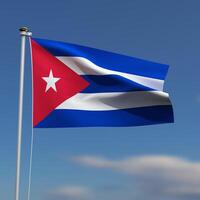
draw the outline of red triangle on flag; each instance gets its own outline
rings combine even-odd
[[[90,84],[80,76],[73,71],[67,66],[60,61],[54,56],[32,39],[31,38],[32,58],[32,63],[33,69],[32,67],[33,85],[33,126],[35,126],[51,113],[54,109],[67,99],[73,96],[81,91],[87,87]]]

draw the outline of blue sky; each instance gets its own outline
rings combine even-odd
[[[128,0],[120,1],[108,0],[94,1],[90,0],[80,1],[65,0],[55,1],[40,0],[30,1],[14,1],[9,0],[1,2],[0,13],[1,34],[0,43],[0,50],[1,56],[0,63],[1,77],[0,82],[1,102],[0,122],[1,126],[0,155],[0,199],[13,199],[14,195],[17,125],[20,43],[20,38],[18,30],[23,25],[29,26],[35,37],[64,41],[93,47],[168,64],[170,68],[165,86],[165,90],[169,92],[174,106],[175,123],[171,124],[142,127],[122,128],[46,129],[37,129],[33,132],[35,136],[33,162],[32,199],[37,200],[69,200],[102,199],[117,200],[123,198],[128,200],[135,198],[139,200],[152,199],[196,200],[200,198],[200,193],[198,189],[200,185],[200,159],[199,155],[200,129],[199,123],[200,107],[200,62],[199,55],[200,15],[199,10],[200,4],[199,0],[170,0],[166,1],[162,0],[149,1],[145,0]],[[29,47],[27,43],[26,60],[22,157],[22,170],[21,193],[22,200],[26,199],[28,175],[28,161],[30,149],[31,121],[31,72]]]

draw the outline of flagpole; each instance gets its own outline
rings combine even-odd
[[[32,35],[31,32],[29,32],[28,28],[24,27],[23,27],[19,29],[21,37],[21,50],[20,69],[20,74],[19,91],[19,95],[18,120],[18,130],[17,149],[17,153],[16,172],[16,181],[15,196],[15,200],[19,200],[20,181],[20,173],[21,155],[21,147],[22,129],[22,125],[23,107],[23,94],[24,78],[24,74],[25,56],[25,47],[26,37],[30,37]]]

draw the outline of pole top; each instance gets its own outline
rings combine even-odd
[[[22,27],[18,30],[21,32],[28,32],[30,30],[26,27]]]
[[[18,30],[20,31],[20,35],[23,36],[27,36],[31,37],[32,35],[31,31],[30,33],[28,27],[22,27]]]

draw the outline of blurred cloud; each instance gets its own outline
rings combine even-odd
[[[63,187],[59,187],[55,189],[49,193],[49,196],[51,196],[51,199],[57,199],[61,200],[63,199],[67,200],[65,199],[81,200],[86,199],[90,196],[91,192],[87,187],[79,186],[61,186]]]
[[[118,172],[127,174],[133,176],[137,181],[137,190],[140,190],[141,196],[137,199],[144,199],[148,197],[148,199],[180,199],[193,200],[200,199],[200,162],[194,162],[184,159],[176,157],[166,156],[151,156],[129,157],[125,159],[117,160],[106,159],[101,157],[93,156],[83,155],[81,156],[77,156],[72,158],[73,162],[76,162],[77,164],[95,168],[104,169],[109,169]]]

